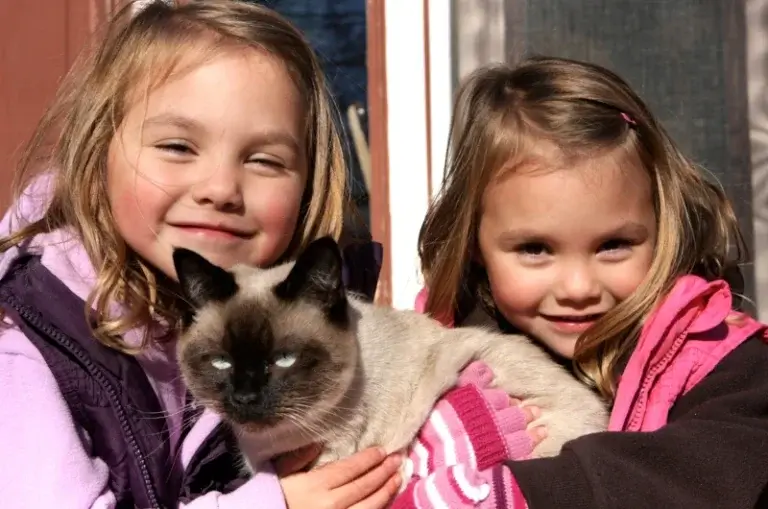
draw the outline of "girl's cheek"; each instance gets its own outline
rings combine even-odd
[[[542,274],[532,273],[527,269],[509,263],[502,266],[489,267],[489,280],[494,299],[503,307],[520,312],[524,312],[536,307],[541,296],[543,283]]]
[[[280,188],[262,195],[264,199],[258,201],[256,213],[262,229],[277,234],[287,235],[292,237],[298,219],[301,203],[302,190],[296,186],[292,186],[286,189],[283,185]]]

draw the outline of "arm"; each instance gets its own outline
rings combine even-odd
[[[668,425],[653,433],[606,432],[582,437],[567,444],[557,457],[509,463],[509,467],[520,487],[531,509],[571,508],[663,507],[668,509],[697,507],[740,508],[754,507],[767,502],[768,470],[765,465],[768,454],[768,346],[761,339],[753,338],[734,350],[700,383],[677,401],[671,412]]]
[[[517,484],[506,467],[502,465],[503,460],[529,457],[536,441],[529,434],[526,427],[533,417],[531,413],[511,405],[509,396],[502,391],[491,387],[493,375],[489,367],[481,362],[474,362],[465,369],[459,380],[459,387],[448,391],[436,405],[410,449],[406,471],[412,471],[414,475],[403,493],[395,499],[391,509],[423,509],[441,507],[491,509],[526,509],[527,505]]]
[[[35,347],[18,330],[10,329],[0,335],[0,491],[3,495],[3,507],[10,509],[35,507],[86,508],[114,508],[115,497],[108,489],[108,467],[102,460],[89,456],[85,444],[87,439],[76,426],[51,372]]]
[[[8,509],[24,509],[34,507],[54,507],[64,509],[83,509],[88,508],[113,509],[116,505],[115,495],[108,490],[109,472],[105,462],[89,454],[88,439],[74,422],[53,375],[35,347],[17,329],[9,329],[0,334],[0,492],[2,496],[2,507]],[[266,509],[283,509],[285,505],[277,477],[268,471],[252,479],[230,494],[209,493],[180,508],[187,509],[234,509],[255,507],[257,503]]]

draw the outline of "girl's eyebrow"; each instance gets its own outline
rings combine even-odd
[[[628,221],[612,228],[601,234],[601,236],[606,238],[627,236],[633,238],[647,237],[649,235],[647,226],[635,221]],[[519,240],[541,242],[546,241],[549,236],[544,232],[538,230],[527,228],[513,228],[502,232],[499,236],[499,241],[521,241]]]
[[[204,126],[199,122],[191,118],[176,114],[170,113],[164,113],[147,118],[143,121],[143,125],[145,128],[150,127],[173,126],[184,130],[196,132],[201,132],[205,131]]]
[[[514,228],[503,231],[499,236],[499,240],[502,242],[507,242],[520,241],[522,240],[530,242],[531,241],[542,242],[546,240],[547,235],[537,230],[526,228]]]
[[[607,236],[618,236],[641,237],[649,236],[648,228],[643,224],[633,221],[629,221],[620,225],[609,232]]]

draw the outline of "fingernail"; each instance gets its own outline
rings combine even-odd
[[[389,461],[394,465],[392,466],[399,466],[403,461],[402,455],[398,453],[391,455]]]
[[[532,415],[536,418],[540,417],[541,413],[541,409],[539,407],[531,406],[530,408],[529,406]]]

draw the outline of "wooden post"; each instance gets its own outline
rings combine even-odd
[[[370,214],[371,232],[373,239],[384,244],[384,258],[375,299],[377,304],[391,305],[390,215],[389,208],[389,175],[387,128],[386,52],[384,0],[367,0],[367,59],[368,81],[369,136],[372,179],[372,186],[370,190]]]

